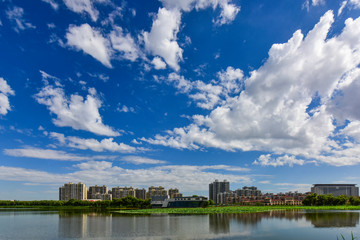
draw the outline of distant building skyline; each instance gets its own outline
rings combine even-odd
[[[72,199],[81,200],[89,199],[100,200],[111,200],[115,198],[121,198],[131,196],[141,199],[154,199],[167,197],[174,198],[184,196],[177,188],[171,188],[168,190],[161,186],[150,186],[147,192],[145,188],[140,189],[131,187],[114,187],[110,191],[106,185],[98,186],[99,185],[90,186],[88,190],[83,182],[75,183],[69,182],[60,187],[59,188],[59,200],[68,200]],[[216,180],[209,184],[209,199],[214,201],[215,204],[221,204],[229,202],[229,198],[235,200],[239,197],[254,198],[266,196],[271,198],[275,197],[279,194],[282,196],[295,197],[302,196],[302,194],[297,192],[280,193],[276,194],[272,193],[265,193],[264,196],[258,188],[254,186],[249,187],[245,186],[234,191],[230,190],[230,182],[226,180],[222,181]],[[333,194],[335,197],[340,195],[355,196],[359,196],[359,188],[354,184],[313,184],[310,190],[312,193],[323,194]]]
[[[132,187],[119,187],[121,186],[113,187],[110,191],[106,185],[98,186],[99,185],[91,186],[87,189],[84,183],[74,183],[70,182],[64,184],[64,186],[59,187],[59,200],[68,200],[72,199],[79,200],[110,200],[114,199],[123,198],[129,196],[135,197],[141,199],[161,199],[166,198],[169,196],[172,198],[178,197],[182,197],[184,194],[180,193],[178,188],[171,188],[168,190],[161,186],[150,186],[147,192],[145,188],[140,189]]]

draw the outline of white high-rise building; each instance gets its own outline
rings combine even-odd
[[[86,200],[87,198],[87,190],[86,185],[80,182],[76,184],[69,182],[71,183],[67,183],[63,186],[59,188],[59,200],[64,200],[66,201],[71,199],[80,200]]]

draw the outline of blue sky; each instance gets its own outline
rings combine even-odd
[[[146,187],[160,185],[167,188],[176,187],[185,194],[208,194],[208,184],[216,179],[230,181],[232,190],[248,185],[254,185],[264,192],[309,191],[313,183],[359,183],[360,121],[359,103],[360,99],[360,0],[337,1],[321,0],[272,1],[250,0],[143,0],[123,1],[101,0],[55,0],[29,1],[1,0],[0,5],[0,141],[0,199],[58,199],[58,187],[67,182],[83,182],[88,186],[95,185]]]

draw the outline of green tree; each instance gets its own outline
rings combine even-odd
[[[336,197],[334,202],[336,203],[333,205],[345,205],[348,199],[347,196],[343,195],[338,196]]]
[[[303,205],[308,206],[312,206],[316,205],[317,195],[316,193],[312,193],[314,194],[307,195],[303,201]]]

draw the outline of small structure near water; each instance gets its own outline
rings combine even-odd
[[[204,204],[206,204],[208,200],[207,197],[199,196],[193,196],[191,197],[181,197],[169,198],[165,199],[162,205],[162,208],[195,208],[204,206]]]

